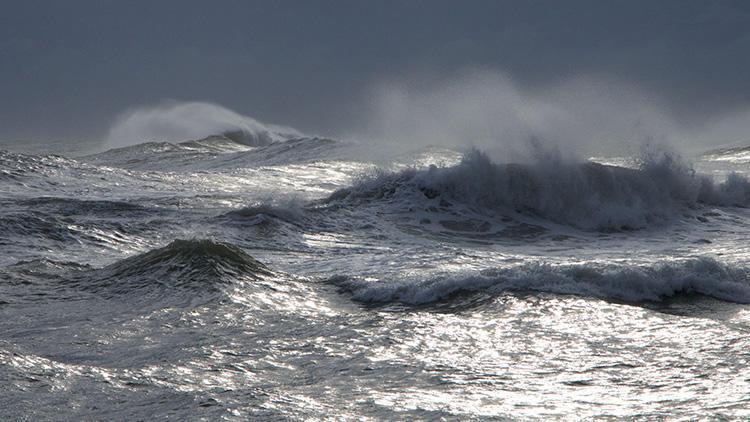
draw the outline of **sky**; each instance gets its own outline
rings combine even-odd
[[[568,81],[584,77],[629,86],[642,93],[675,121],[692,126],[750,106],[750,1],[640,1],[636,0],[494,1],[355,1],[219,1],[5,0],[0,15],[0,139],[43,141],[89,140],[102,139],[123,111],[170,101],[201,101],[215,103],[262,121],[292,126],[304,132],[338,137],[369,125],[378,93],[385,84],[396,83],[412,91],[464,77],[468,69],[485,74],[494,72],[513,83],[513,87],[540,99]]]

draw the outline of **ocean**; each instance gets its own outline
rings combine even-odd
[[[635,157],[601,157],[573,160],[552,157],[513,163],[477,150],[423,147],[375,159],[358,143],[311,137],[252,138],[221,134],[196,141],[143,143],[85,156],[79,149],[51,153],[16,144],[0,152],[0,418],[4,420],[336,420],[677,419],[750,419],[750,206],[750,154],[743,148],[719,150],[689,158],[658,149]]]

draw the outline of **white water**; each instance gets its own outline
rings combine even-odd
[[[4,152],[0,156],[0,278],[0,377],[0,413],[6,418],[151,419],[318,419],[328,417],[390,419],[581,418],[598,416],[648,418],[748,417],[750,290],[746,168],[713,157],[690,164],[670,154],[645,155],[629,169],[575,161],[498,163],[473,150],[462,159],[456,151],[433,148],[400,156],[385,165],[366,160],[353,145],[309,137],[262,146],[240,145],[219,136],[195,143],[151,143],[75,159]]]

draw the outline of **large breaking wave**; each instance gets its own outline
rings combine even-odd
[[[457,166],[440,168],[433,166],[425,170],[410,169],[394,173],[382,173],[358,182],[354,186],[334,192],[327,200],[331,203],[343,201],[362,203],[386,200],[401,203],[429,205],[430,201],[443,204],[455,204],[502,214],[514,213],[532,216],[585,229],[602,230],[623,230],[643,228],[654,224],[665,223],[682,210],[703,204],[715,206],[747,206],[750,202],[750,182],[740,175],[730,174],[725,181],[717,183],[710,177],[698,174],[675,154],[663,153],[648,155],[640,159],[637,168],[618,167],[589,162],[567,162],[555,159],[528,164],[499,164],[492,161],[482,152],[474,150],[466,154]]]

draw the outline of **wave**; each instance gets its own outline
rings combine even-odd
[[[72,299],[79,297],[77,292],[67,290],[64,280],[78,277],[83,273],[91,270],[91,266],[71,261],[62,261],[45,258],[18,261],[8,266],[0,267],[0,279],[2,283],[0,287],[0,303],[17,303]]]
[[[238,247],[231,244],[204,240],[175,240],[165,247],[157,249],[125,259],[95,271],[78,282],[87,290],[113,295],[129,295],[155,290],[205,292],[217,291],[220,287],[241,280],[256,280],[273,274],[271,270]]]
[[[78,162],[58,155],[39,155],[16,153],[5,150],[0,150],[0,181],[21,181],[30,175],[35,174],[54,174],[64,169],[68,169],[76,166]]]
[[[101,200],[93,200],[59,197],[45,197],[47,196],[21,200],[17,202],[19,205],[36,208],[44,207],[56,210],[60,215],[83,214],[96,214],[100,213],[106,216],[112,216],[112,213],[146,211],[151,211],[143,206],[132,202]]]
[[[26,211],[22,212],[14,212],[0,216],[0,244],[21,244],[32,245],[34,249],[66,248],[75,245],[114,247],[134,242],[136,236],[151,230],[146,224],[131,224],[115,221],[90,221],[73,223],[65,214],[57,216],[35,211]]]
[[[239,143],[252,146],[258,146],[303,136],[300,132],[288,127],[262,123],[252,118],[240,114],[216,104],[201,102],[191,102],[177,103],[173,102],[155,106],[136,109],[122,115],[110,130],[107,140],[108,146],[124,146],[145,141],[159,140],[171,142],[188,139],[199,139],[219,134]]]
[[[5,281],[0,288],[0,302],[17,303],[34,301],[86,299],[92,296],[122,300],[134,300],[144,304],[148,302],[160,307],[184,303],[193,304],[226,297],[229,290],[246,282],[260,281],[258,289],[268,288],[275,273],[235,245],[207,240],[175,240],[166,246],[124,259],[104,267],[97,268],[71,261],[50,260],[45,258],[20,261],[0,268],[0,277]],[[241,290],[248,291],[251,287],[245,286]]]
[[[183,171],[199,171],[232,170],[238,168],[295,164],[347,159],[354,159],[356,154],[354,145],[325,138],[310,137],[292,138],[273,142],[261,146],[251,147],[237,142],[236,134],[222,133],[201,139],[178,142],[148,142],[109,150],[72,159],[57,155],[32,155],[0,150],[0,182],[9,182],[21,185],[28,184],[31,177],[51,178],[56,180],[43,180],[41,186],[53,188],[59,184],[59,178],[72,178],[79,179],[94,175],[109,175],[110,167],[128,170],[176,172]]]
[[[196,161],[208,160],[223,154],[245,151],[250,148],[223,134],[220,134],[197,140],[190,140],[177,143],[163,141],[159,142],[148,142],[130,146],[112,149],[99,153],[82,157],[80,159],[91,164],[142,170],[177,170],[182,167],[190,167],[195,165]]]
[[[739,147],[734,147],[715,149],[703,153],[701,157],[706,160],[740,164],[744,164],[750,162],[750,146],[743,146]]]
[[[659,301],[681,294],[699,294],[730,302],[750,303],[750,269],[727,265],[710,258],[703,257],[648,265],[601,264],[553,265],[536,264],[489,270],[469,275],[451,275],[426,279],[388,282],[368,281],[354,278],[340,277],[329,280],[344,292],[350,293],[355,301],[374,304],[401,303],[412,305],[423,305],[446,300],[462,293],[474,293],[497,294],[508,291],[534,291],[595,297],[634,303],[648,301]]]
[[[0,244],[24,245],[36,250],[50,250],[71,252],[71,247],[79,248],[112,248],[120,250],[128,248],[141,241],[142,237],[170,227],[175,227],[176,223],[161,217],[164,212],[156,208],[148,208],[138,204],[128,202],[101,200],[89,200],[61,197],[39,197],[34,198],[0,201]]]
[[[40,213],[20,213],[0,216],[0,230],[3,234],[0,239],[5,238],[9,240],[16,238],[22,238],[35,237],[63,243],[72,242],[77,242],[81,231],[74,228],[69,224],[56,218],[51,217]]]
[[[346,149],[352,145],[326,138],[312,137],[288,139],[283,142],[278,142],[236,154],[218,157],[210,166],[220,168],[225,168],[267,165],[279,165],[352,158]]]
[[[297,204],[291,202],[284,205],[276,205],[265,203],[244,207],[240,209],[230,211],[217,217],[218,220],[237,222],[246,225],[272,225],[281,222],[296,225],[304,223],[305,219],[304,209]]]
[[[686,208],[696,207],[701,204],[723,206],[747,206],[750,202],[750,181],[737,174],[732,174],[723,182],[717,183],[707,176],[698,175],[675,155],[665,153],[642,157],[636,169],[611,166],[590,162],[570,163],[555,159],[532,164],[496,164],[483,153],[475,150],[465,154],[461,162],[456,166],[440,168],[433,166],[426,170],[410,169],[395,173],[381,173],[334,193],[327,199],[327,203],[352,203],[356,205],[376,201],[388,201],[404,210],[422,206],[426,210],[438,208],[448,209],[453,213],[460,212],[459,207],[477,209],[491,213],[527,215],[584,229],[603,230],[632,230],[667,222]]]
[[[322,138],[297,138],[273,142],[259,146],[251,147],[238,143],[226,134],[221,134],[198,140],[191,140],[177,143],[167,142],[150,142],[114,149],[80,158],[80,160],[91,164],[137,170],[175,171],[184,170],[219,170],[266,165],[281,165],[332,159],[338,156],[337,151],[343,144],[333,140]]]

